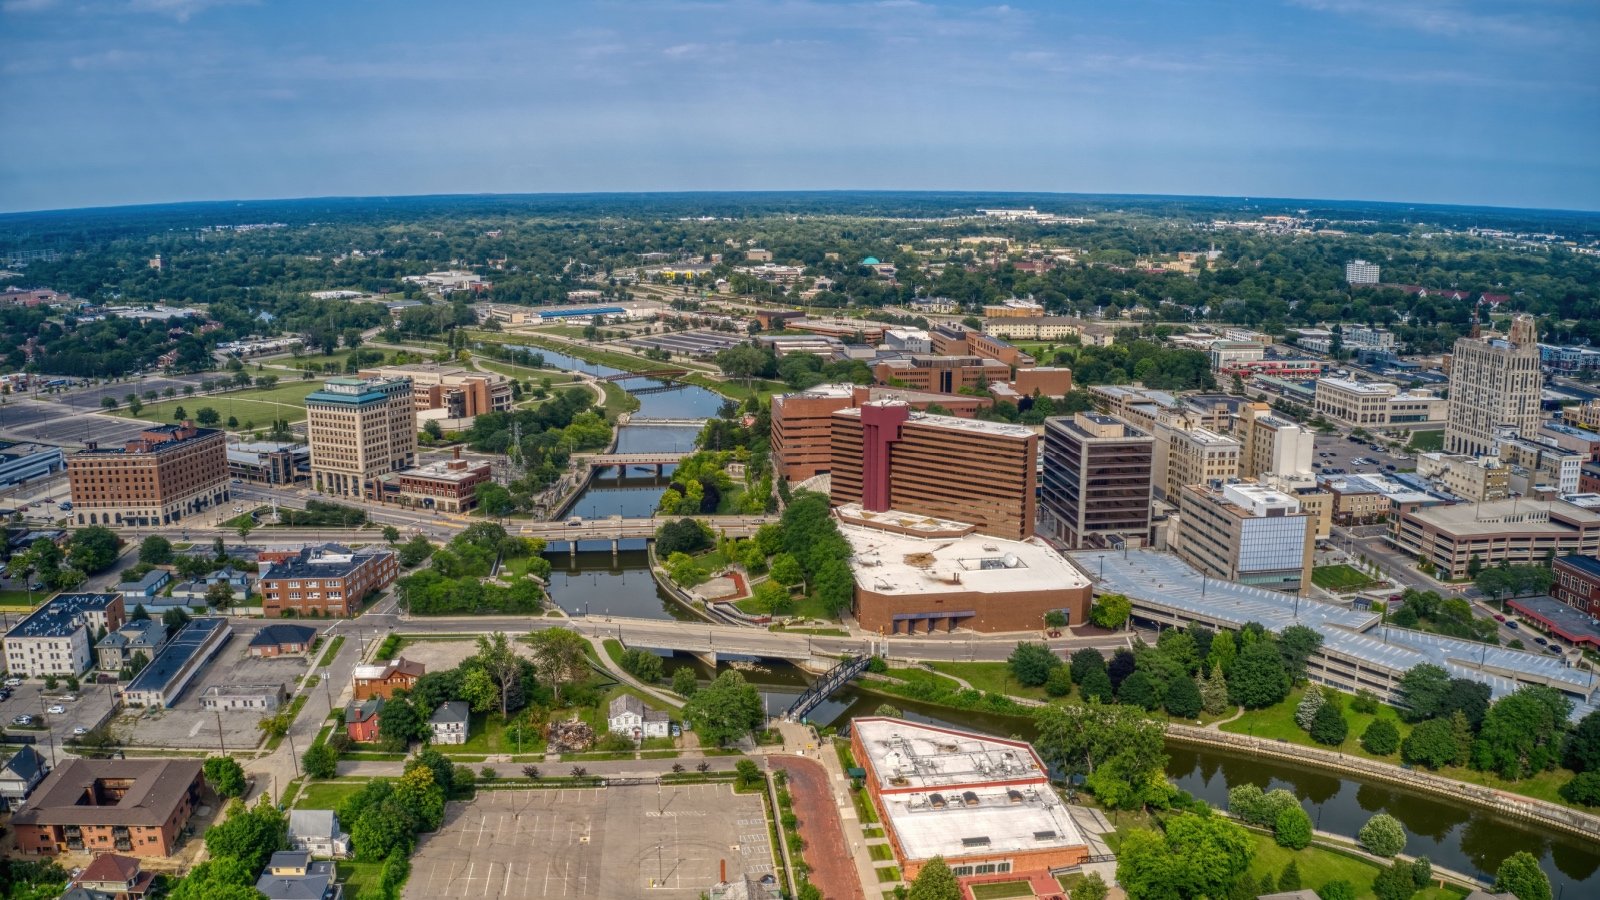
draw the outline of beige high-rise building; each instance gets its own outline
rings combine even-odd
[[[1448,410],[1444,446],[1445,453],[1483,455],[1495,452],[1497,433],[1508,428],[1530,438],[1538,428],[1541,417],[1541,360],[1533,317],[1524,314],[1514,317],[1507,337],[1465,337],[1458,340],[1453,348]]]
[[[1239,475],[1248,478],[1262,478],[1269,475],[1290,478],[1312,475],[1315,433],[1291,420],[1274,415],[1269,406],[1263,403],[1251,403],[1241,409],[1236,422],[1236,432],[1243,446]]]
[[[1242,450],[1240,442],[1234,438],[1205,428],[1159,423],[1155,427],[1154,486],[1160,497],[1175,501],[1184,486],[1238,477]]]
[[[321,491],[340,496],[382,499],[379,478],[414,466],[416,457],[417,430],[410,378],[337,378],[326,381],[323,388],[306,396],[308,442],[311,450],[311,472],[313,484]]]

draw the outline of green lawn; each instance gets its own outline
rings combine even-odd
[[[508,735],[497,710],[489,713],[471,713],[469,723],[469,737],[465,743],[458,745],[438,745],[437,749],[450,756],[465,755],[479,755],[509,753],[542,753],[544,749],[544,738],[533,739],[533,731],[529,730],[520,747],[512,734]]]
[[[931,667],[937,671],[964,679],[978,689],[992,693],[1000,693],[1044,701],[1047,697],[1042,686],[1032,687],[1021,685],[1011,673],[1009,664],[1005,662],[930,662]]]
[[[360,791],[366,786],[365,782],[341,779],[336,781],[314,782],[306,785],[300,798],[294,805],[296,808],[313,809],[329,809],[336,810],[342,802]]]
[[[1341,880],[1348,881],[1355,889],[1357,898],[1373,898],[1371,886],[1379,871],[1377,866],[1357,858],[1317,847],[1296,851],[1278,846],[1271,836],[1251,832],[1255,843],[1255,853],[1250,866],[1250,874],[1258,880],[1268,873],[1276,879],[1292,859],[1296,863],[1304,888],[1315,890],[1332,881]]]
[[[603,409],[609,419],[615,419],[620,413],[629,413],[637,411],[641,405],[640,401],[622,387],[612,382],[605,382],[601,384],[607,398]]]
[[[870,858],[877,861],[889,861],[893,859],[893,852],[889,845],[885,844],[868,845],[869,854]]]
[[[1443,446],[1444,432],[1440,431],[1423,431],[1413,432],[1406,449],[1419,452],[1431,452],[1441,450]]]
[[[48,590],[29,592],[25,590],[6,590],[0,592],[0,607],[10,607],[26,609],[30,609],[49,597],[53,592]]]
[[[1375,718],[1387,718],[1396,725],[1403,741],[1413,726],[1401,720],[1393,707],[1381,704],[1377,714],[1356,713],[1350,709],[1351,695],[1340,694],[1344,715],[1350,726],[1346,741],[1335,748],[1317,744],[1294,723],[1294,714],[1304,690],[1296,688],[1283,703],[1265,709],[1249,711],[1237,720],[1219,726],[1223,731],[1326,749],[1394,764],[1400,764],[1399,752],[1386,757],[1369,753],[1360,746],[1359,737]],[[1566,806],[1574,806],[1559,796],[1558,789],[1574,775],[1563,767],[1518,781],[1508,781],[1491,773],[1453,766],[1438,770],[1436,774],[1460,781],[1531,797]]]
[[[339,635],[334,637],[324,650],[316,667],[325,669],[332,661],[339,651],[344,641],[344,635]]]
[[[1317,586],[1334,591],[1343,591],[1356,590],[1374,583],[1371,577],[1349,565],[1338,564],[1334,565],[1315,567],[1312,572],[1312,580]]]
[[[239,420],[241,429],[247,421],[259,429],[266,428],[273,419],[285,419],[291,422],[303,421],[305,417],[304,398],[321,387],[321,379],[309,381],[284,381],[267,391],[253,388],[222,394],[175,398],[145,405],[136,418],[157,421],[173,421],[177,407],[181,406],[192,419],[201,408],[209,407],[217,411],[224,423],[231,415]],[[125,405],[111,412],[115,415],[134,418]]]
[[[341,860],[336,863],[338,879],[343,883],[344,897],[358,897],[370,885],[375,885],[379,880],[384,863],[380,861],[368,862],[360,862]]]

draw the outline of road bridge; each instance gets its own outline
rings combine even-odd
[[[623,424],[638,427],[703,427],[709,419],[705,418],[685,418],[651,417],[630,416]]]
[[[618,479],[622,480],[628,467],[655,467],[657,477],[661,475],[665,466],[678,464],[686,457],[692,455],[693,450],[686,451],[667,451],[599,454],[583,458],[581,462],[591,470],[604,467],[616,467],[618,471]]]
[[[625,518],[613,516],[605,519],[588,519],[574,518],[561,521],[525,523],[516,528],[516,533],[525,536],[553,540],[568,541],[571,545],[570,552],[576,554],[576,542],[587,540],[611,540],[614,554],[618,549],[618,541],[626,539],[651,539],[667,518]],[[724,533],[731,537],[750,537],[762,526],[779,521],[778,516],[703,516],[698,518],[708,524],[714,532]]]

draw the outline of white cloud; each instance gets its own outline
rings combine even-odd
[[[10,13],[27,13],[44,11],[56,5],[59,0],[5,0],[0,3],[0,10]]]
[[[1570,35],[1565,27],[1524,9],[1511,13],[1484,12],[1461,0],[1288,0],[1292,4],[1313,10],[1366,19],[1374,23],[1403,28],[1442,37],[1487,37],[1505,40],[1543,42],[1561,40]]]

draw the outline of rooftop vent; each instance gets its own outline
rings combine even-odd
[[[1042,842],[1055,840],[1058,836],[1056,831],[1051,830],[1049,831],[1038,831],[1034,832],[1034,839]]]
[[[962,839],[962,846],[968,848],[985,847],[990,845],[991,839],[985,835],[980,837],[966,837]]]

